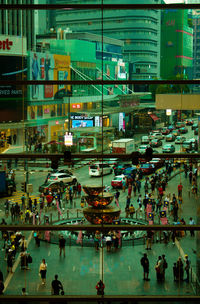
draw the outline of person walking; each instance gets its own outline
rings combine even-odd
[[[168,264],[166,260],[165,255],[162,255],[163,265],[163,280],[165,280],[165,272],[168,267]]]
[[[152,240],[153,236],[153,232],[150,230],[148,230],[147,233],[147,240],[146,247],[147,245],[146,250],[151,250]]]
[[[183,186],[181,182],[178,186],[178,197],[182,197],[182,192]]]
[[[63,291],[63,287],[62,283],[58,280],[58,276],[56,273],[55,278],[52,282],[51,285],[52,291],[52,295],[58,295],[60,294],[60,290]]]
[[[185,268],[186,276],[187,276],[185,280],[188,284],[189,282],[189,276],[190,266],[190,262],[189,258],[187,254],[185,254]]]
[[[101,280],[97,283],[96,287],[97,293],[97,295],[104,295],[105,284],[104,284],[102,280]]]
[[[157,281],[161,281],[163,278],[163,261],[161,256],[159,256],[157,261],[156,264],[155,268],[156,272]]]
[[[39,271],[40,276],[41,276],[42,284],[43,286],[46,282],[46,278],[47,266],[47,262],[46,264],[45,259],[42,259],[42,263],[40,264]]]
[[[60,254],[60,258],[62,254],[62,251],[65,258],[65,245],[66,241],[64,237],[63,236],[62,234],[59,239],[59,244]]]
[[[195,224],[194,220],[191,216],[189,220],[189,225],[195,225]],[[195,230],[190,230],[190,234],[192,238],[193,237],[195,236],[194,231]]]
[[[149,281],[150,279],[148,278],[149,274],[149,261],[146,253],[143,254],[145,255],[141,258],[140,262],[143,268],[143,279]]]

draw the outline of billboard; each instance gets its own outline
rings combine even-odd
[[[29,52],[29,80],[46,80],[44,81],[52,80],[71,80],[70,69],[70,56],[50,54],[49,53]],[[71,95],[71,87],[63,85],[50,85],[46,84],[44,85],[35,85],[29,86],[29,99],[34,101],[38,100],[39,101],[63,99],[63,97]]]
[[[9,84],[4,86],[0,85],[0,122],[4,121],[6,122],[13,121],[17,122],[23,120],[26,110],[23,114],[23,108],[25,111],[23,104],[26,98],[26,86],[17,85]],[[10,56],[2,55],[0,58],[0,81],[4,80],[9,81],[26,80],[27,74],[27,64],[26,57],[16,56]]]

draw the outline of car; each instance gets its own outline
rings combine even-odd
[[[128,168],[132,167],[132,163],[118,163],[117,165],[113,167],[114,173],[115,176],[122,175],[125,169]]]
[[[140,169],[138,170],[142,171],[143,174],[146,175],[150,174],[155,172],[155,165],[151,163],[145,163],[140,165]]]
[[[163,136],[161,132],[154,132],[153,135],[153,139],[158,139],[162,140],[163,138]]]
[[[116,158],[110,158],[109,160],[105,160],[105,163],[109,165],[113,168],[119,163],[119,160]]]
[[[162,131],[160,132],[164,135],[166,135],[170,133],[170,131],[167,127],[163,127]]]
[[[192,138],[188,140],[192,143],[192,150],[196,151],[197,149],[198,151],[198,142],[195,138]]]
[[[182,145],[182,151],[185,152],[191,152],[193,150],[192,146],[192,142],[189,140],[185,140]]]
[[[157,158],[153,158],[149,163],[154,165],[155,167],[155,169],[163,167],[165,162],[164,159]]]
[[[165,141],[168,142],[173,142],[175,139],[175,135],[171,133],[167,135],[166,134]]]
[[[124,178],[125,180],[125,176],[123,175],[118,175],[116,176],[112,179],[111,184],[112,188],[122,188],[122,182]]]
[[[153,147],[157,147],[162,146],[162,141],[158,139],[152,139],[150,143],[150,146]]]
[[[194,122],[192,119],[188,119],[185,121],[186,125],[191,126],[195,123]]]
[[[58,182],[62,181],[65,184],[74,184],[78,181],[77,180],[76,176],[64,173],[56,173],[58,172],[51,174],[48,179],[48,181],[60,181]]]
[[[133,166],[126,168],[123,173],[125,176],[131,176],[131,175],[136,173],[137,169],[137,167],[136,166]]]
[[[194,123],[192,126],[192,130],[196,130],[194,129],[198,128],[198,123]]]
[[[198,135],[198,129],[197,127],[194,131],[194,135]]]
[[[185,127],[185,123],[183,121],[178,121],[178,123],[177,121],[175,125],[177,129]]]
[[[141,143],[144,144],[149,144],[149,136],[142,136]]]
[[[89,166],[89,176],[95,176],[93,177],[102,176],[107,174],[111,174],[112,172],[112,168],[109,164],[100,162],[101,163],[95,163]]]
[[[163,146],[162,151],[164,153],[171,153],[175,152],[175,146],[171,144],[167,144]]]
[[[180,133],[181,132],[177,129],[174,129],[172,132],[172,133],[174,136],[178,136]]]
[[[138,149],[138,152],[142,154],[145,154],[146,150],[149,146],[150,145],[140,145]]]
[[[182,136],[177,136],[175,142],[175,144],[182,144],[186,139],[186,137]]]
[[[46,183],[42,184],[39,188],[39,192],[42,193],[48,194],[51,190],[53,192],[55,191],[57,192],[59,190],[62,192],[60,193],[64,192],[65,185],[64,184],[61,180],[61,182],[59,181],[47,181]]]
[[[183,134],[188,133],[188,129],[185,127],[181,127],[179,130],[181,134]]]
[[[72,176],[74,174],[72,172],[66,169],[57,169],[59,170],[51,171],[51,174],[58,173],[65,173]]]
[[[170,132],[174,130],[176,128],[172,125],[169,125],[168,128],[170,131]]]

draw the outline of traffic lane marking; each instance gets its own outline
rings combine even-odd
[[[15,271],[17,268],[20,262],[20,252],[13,266],[13,273],[9,273],[7,277],[6,278],[4,285],[4,292],[5,292],[15,272]],[[27,243],[27,248],[32,238],[32,236],[33,232],[31,232],[28,238]]]

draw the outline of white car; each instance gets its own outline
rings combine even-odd
[[[146,150],[149,146],[147,145],[140,145],[138,149],[138,152],[142,153],[140,154],[145,154]]]
[[[89,176],[95,176],[93,177],[98,176],[102,176],[107,174],[111,174],[112,172],[112,168],[109,164],[105,163],[96,163],[89,166]]]
[[[77,180],[76,176],[71,175],[64,173],[54,173],[50,175],[48,179],[48,181],[56,181],[60,182],[61,181],[65,184],[74,184],[78,181]]]

